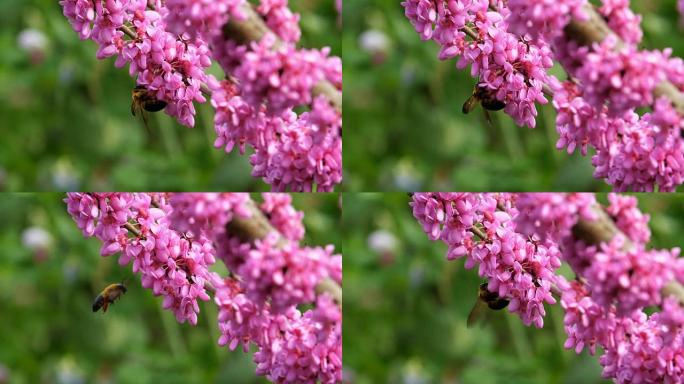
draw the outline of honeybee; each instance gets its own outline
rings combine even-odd
[[[92,305],[93,312],[97,312],[101,308],[103,309],[103,313],[107,313],[106,312],[110,303],[112,303],[123,294],[127,293],[127,289],[123,283],[114,283],[116,284],[111,284],[104,288],[104,289],[95,299]]]
[[[157,112],[163,109],[167,106],[167,102],[157,99],[154,92],[141,85],[137,85],[132,92],[132,98],[131,111],[133,116],[136,116],[136,112],[138,112],[142,115],[145,126],[148,130],[147,116],[146,112]]]
[[[479,321],[486,310],[486,307],[493,310],[501,310],[508,306],[509,302],[508,300],[499,297],[497,293],[490,292],[487,288],[487,283],[482,283],[479,287],[478,297],[474,305],[467,318],[467,327],[471,328]]]
[[[462,111],[465,115],[474,110],[478,103],[482,105],[487,120],[490,125],[492,124],[490,115],[489,115],[488,111],[498,111],[505,108],[505,103],[495,98],[495,91],[479,85],[476,85],[471,96],[465,101],[462,107]]]

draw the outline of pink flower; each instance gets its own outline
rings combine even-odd
[[[542,239],[550,238],[555,241],[570,235],[572,228],[579,219],[596,220],[596,215],[593,210],[596,203],[594,195],[587,193],[573,193],[569,194],[555,193],[529,193],[518,195],[515,204],[519,214],[515,217],[518,232],[530,236],[536,236]]]
[[[472,268],[478,265],[480,277],[488,278],[488,290],[510,301],[509,311],[518,313],[526,325],[534,324],[538,327],[542,327],[545,313],[543,302],[551,304],[556,302],[551,293],[551,287],[556,277],[554,272],[560,265],[560,253],[557,247],[549,242],[543,242],[524,236],[517,232],[514,219],[518,211],[511,207],[512,202],[509,196],[503,195],[447,193],[414,193],[411,205],[415,216],[432,240],[440,239],[449,245],[447,256],[449,260],[466,256],[465,268]],[[483,229],[474,230],[476,224]]]
[[[629,7],[631,1],[627,0],[602,0],[602,6],[598,9],[602,16],[606,19],[611,30],[615,33],[625,42],[636,45],[641,41],[643,34],[640,26],[641,16],[633,13]]]
[[[578,20],[586,20],[587,16],[582,9],[587,4],[586,0],[509,0],[507,5],[510,12],[508,20],[510,24],[511,31],[519,35],[529,34],[535,37],[540,37],[548,41],[561,34],[566,25],[573,19]]]
[[[305,232],[302,222],[304,214],[303,212],[295,210],[291,204],[292,198],[290,195],[277,193],[263,193],[264,202],[260,205],[260,209],[268,216],[271,223],[286,239],[296,241],[302,240]]]
[[[633,196],[624,196],[612,193],[607,196],[610,204],[605,210],[613,219],[616,225],[622,232],[626,234],[629,239],[638,244],[645,244],[649,242],[651,234],[648,225],[650,216],[641,212],[637,206],[638,200]]]
[[[207,40],[216,34],[221,33],[223,26],[232,18],[239,20],[244,20],[246,16],[241,8],[246,4],[245,0],[166,0],[164,3],[168,11],[166,19],[170,31],[178,35],[187,34],[192,37],[200,36],[205,40]]]
[[[441,51],[439,57],[443,60],[460,56],[456,64],[459,70],[471,65],[471,75],[479,79],[478,86],[485,88],[498,100],[506,104],[504,111],[512,117],[518,125],[535,127],[537,111],[535,103],[548,103],[543,94],[543,85],[550,80],[545,70],[552,66],[551,51],[547,43],[531,44],[518,36],[508,32],[508,25],[503,13],[489,10],[489,0],[436,2],[417,0],[409,0],[402,3],[405,9],[406,15],[424,40],[431,39],[441,45]],[[467,25],[478,37],[467,35],[464,31]]]
[[[299,23],[300,16],[289,9],[287,0],[261,0],[257,10],[265,19],[267,26],[281,39],[286,42],[295,42],[299,41],[301,34]]]
[[[333,247],[319,248],[299,247],[290,242],[280,245],[277,237],[273,233],[264,239],[256,242],[254,247],[247,256],[244,262],[236,271],[242,279],[247,297],[257,303],[270,302],[270,308],[276,313],[280,313],[289,307],[302,303],[315,301],[316,293],[316,286],[325,278],[331,276],[329,260],[339,258],[339,256],[333,256]]]

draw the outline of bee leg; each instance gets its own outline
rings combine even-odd
[[[103,309],[103,313],[106,313],[109,303],[109,301],[108,300],[104,300]]]

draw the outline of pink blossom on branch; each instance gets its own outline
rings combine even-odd
[[[165,194],[143,193],[69,193],[66,198],[67,210],[85,236],[95,236],[103,243],[101,253],[104,257],[120,252],[119,265],[132,264],[133,272],[140,274],[142,286],[163,297],[163,307],[174,312],[179,322],[197,323],[199,310],[198,300],[208,301],[210,292],[214,292],[214,301],[219,307],[218,324],[221,335],[217,343],[235,349],[240,343],[246,353],[252,343],[258,347],[254,359],[257,364],[256,372],[274,382],[291,383],[311,382],[340,383],[342,374],[341,309],[329,292],[335,291],[320,287],[325,279],[331,284],[342,284],[342,260],[340,255],[333,254],[333,247],[302,247],[297,243],[303,236],[302,214],[291,206],[291,199],[288,195],[265,194],[261,208],[245,193],[183,193]],[[215,261],[217,255],[225,261],[231,272],[230,277],[222,277],[208,269]],[[312,308],[302,312],[297,308],[301,304],[315,304]],[[254,228],[267,229],[266,237],[261,238]],[[224,257],[232,252],[239,252],[232,260]],[[252,220],[266,220],[259,223]]]
[[[156,98],[167,102],[166,113],[177,118],[180,123],[189,127],[194,126],[194,101],[204,102],[205,98],[200,91],[201,84],[207,80],[203,69],[210,65],[209,49],[205,42],[199,38],[191,41],[167,31],[166,22],[162,15],[166,9],[157,1],[155,10],[147,10],[147,0],[114,0],[100,1],[60,0],[64,13],[82,39],[91,39],[99,45],[97,56],[100,60],[114,55],[116,59],[115,65],[120,68],[129,63],[129,75],[136,77],[137,85],[143,85],[154,94]],[[130,26],[136,37],[124,38],[123,27]]]
[[[341,106],[336,92],[341,92],[342,80],[341,59],[330,55],[330,49],[304,49],[295,47],[301,36],[298,16],[289,9],[287,0],[263,0],[254,8],[244,0],[167,0],[108,0],[104,1],[60,0],[64,14],[82,39],[91,39],[99,45],[98,59],[116,56],[116,67],[129,66],[129,73],[158,99],[166,102],[165,112],[187,126],[194,126],[195,102],[206,102],[204,94],[213,91],[212,104],[216,110],[215,127],[217,138],[214,144],[229,151],[237,144],[243,154],[247,143],[255,149],[250,161],[254,167],[253,176],[263,178],[276,191],[330,191],[341,182]],[[204,72],[211,64],[211,59],[216,60],[226,72],[226,78],[221,85]],[[294,113],[293,108],[299,108],[307,112]]]
[[[458,58],[457,67],[461,69],[471,65],[471,75],[478,79],[478,85],[484,88],[505,105],[505,112],[512,116],[518,125],[534,127],[537,113],[535,103],[546,103],[543,93],[553,93],[553,105],[558,112],[556,122],[559,139],[556,147],[572,153],[578,146],[584,156],[590,147],[597,153],[591,159],[595,168],[594,177],[604,179],[617,191],[672,191],[684,181],[681,128],[682,120],[670,101],[682,105],[672,93],[684,91],[684,64],[681,59],[671,57],[671,49],[648,51],[637,48],[642,36],[640,25],[641,17],[629,10],[629,0],[603,0],[601,7],[595,8],[585,0],[540,1],[526,0],[493,1],[483,0],[464,1],[458,0],[441,1],[407,0],[402,3],[407,17],[423,40],[433,40],[441,46],[440,59]],[[568,80],[561,82],[546,72],[553,64],[557,60],[568,73]],[[653,111],[639,116],[637,108],[650,107]]]
[[[70,214],[84,230],[84,236],[95,236],[104,243],[101,252],[102,256],[108,256],[120,252],[119,265],[126,265],[133,261],[133,272],[140,274],[143,287],[151,289],[155,296],[164,296],[163,307],[172,310],[180,323],[188,321],[193,325],[197,323],[197,316],[199,312],[198,299],[205,301],[210,299],[203,284],[209,277],[208,267],[215,262],[214,250],[207,238],[201,237],[194,239],[187,238],[170,228],[170,223],[167,216],[168,212],[152,206],[152,196],[145,194],[92,194],[70,193],[65,200]],[[135,232],[124,227],[130,220],[134,222]],[[93,233],[89,230],[91,225],[95,225]]]
[[[538,325],[544,310],[531,299],[544,294],[545,282],[556,297],[547,301],[550,305],[558,298],[565,312],[564,326],[567,337],[565,347],[579,353],[586,347],[593,356],[601,348],[600,364],[604,367],[603,376],[619,383],[648,382],[678,383],[684,378],[684,311],[680,306],[684,299],[672,286],[681,287],[684,282],[684,258],[679,258],[679,249],[666,250],[646,249],[646,243],[649,239],[648,216],[638,210],[635,197],[609,195],[610,205],[604,210],[596,201],[593,194],[565,194],[557,193],[527,194],[414,193],[410,204],[414,215],[430,239],[443,241],[449,245],[448,258],[466,256],[466,268],[479,264],[479,275],[488,279],[488,289],[511,301],[512,311],[517,311],[519,305],[526,305],[528,309],[519,314],[525,323]],[[568,263],[576,275],[572,282],[555,273],[561,260]],[[649,316],[643,310],[653,306],[660,306],[661,310]],[[515,290],[527,290],[526,301],[516,297]],[[531,314],[537,314],[533,322],[525,321]],[[532,275],[534,287],[525,284]],[[502,291],[502,285],[509,285]]]
[[[424,0],[407,0],[402,3],[407,17],[424,40],[431,39],[438,43],[441,48],[439,59],[444,60],[458,57],[457,68],[462,69],[470,65],[472,76],[478,79],[477,85],[486,88],[496,99],[505,103],[505,112],[511,116],[519,126],[535,127],[537,111],[535,103],[548,103],[543,94],[543,85],[550,81],[546,71],[553,65],[551,52],[547,44],[531,44],[508,31],[508,22],[503,13],[491,10],[489,0],[435,2]]]
[[[415,193],[411,205],[415,216],[432,239],[440,239],[449,245],[448,260],[466,256],[465,268],[472,268],[478,265],[480,277],[488,278],[488,290],[510,301],[509,311],[518,313],[525,324],[542,327],[545,313],[543,303],[556,303],[550,291],[555,279],[554,270],[560,266],[559,252],[556,246],[526,237],[515,231],[514,213],[496,209],[506,198],[493,195],[460,193],[447,194]]]

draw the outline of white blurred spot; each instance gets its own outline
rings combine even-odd
[[[359,40],[360,47],[365,51],[373,55],[378,54],[378,53],[382,54],[386,53],[389,48],[389,40],[385,34],[381,31],[371,29],[364,32],[360,35]]]
[[[369,235],[368,240],[368,245],[370,249],[377,253],[381,254],[388,253],[392,253],[396,250],[398,243],[396,237],[390,232],[386,230],[381,229],[373,232]]]
[[[52,237],[50,233],[41,227],[34,226],[28,228],[23,231],[22,236],[22,244],[29,249],[33,251],[41,250],[49,248],[52,242]]]
[[[24,29],[18,36],[18,45],[26,51],[31,52],[40,52],[44,51],[47,46],[48,41],[45,35],[41,31],[34,29]]]

